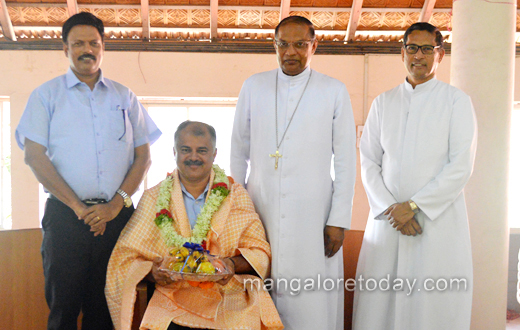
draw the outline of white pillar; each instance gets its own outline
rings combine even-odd
[[[516,0],[488,0],[484,1],[468,0],[458,0],[453,3],[453,23],[451,66],[451,83],[470,95],[475,107],[478,123],[479,133],[477,154],[474,173],[465,190],[469,215],[473,254],[474,274],[474,287],[471,329],[487,330],[492,329],[505,329],[507,292],[508,252],[509,231],[507,219],[507,194],[510,116],[513,104],[516,15]]]

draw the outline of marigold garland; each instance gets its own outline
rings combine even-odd
[[[173,217],[169,210],[168,211],[175,177],[172,173],[168,173],[166,178],[162,181],[159,192],[156,204],[156,217],[154,221],[160,230],[167,246],[172,246],[181,247],[187,242],[201,244],[206,238],[211,226],[211,219],[229,193],[229,181],[224,171],[218,165],[214,164],[212,168],[215,173],[214,183],[210,190],[210,194],[207,200],[197,218],[196,224],[193,229],[191,237],[184,237],[177,233],[172,225],[173,221]]]

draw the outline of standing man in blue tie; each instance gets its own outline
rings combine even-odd
[[[150,165],[150,145],[162,135],[132,91],[120,84],[104,77],[100,68],[104,52],[104,27],[102,21],[90,13],[83,12],[70,17],[63,25],[63,49],[70,62],[70,67],[67,73],[43,84],[32,93],[16,131],[16,141],[25,153],[25,160],[38,180],[49,194],[42,223],[43,235],[42,252],[45,280],[45,296],[50,309],[48,329],[76,329],[79,312],[83,313],[82,330],[109,330],[113,328],[104,293],[107,264],[118,237],[134,210],[130,197],[138,188]]]

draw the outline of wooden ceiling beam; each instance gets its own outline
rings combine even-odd
[[[142,38],[145,40],[150,40],[150,28],[149,7],[149,0],[141,0],[141,10],[142,30]]]
[[[111,9],[115,10],[122,9],[140,9],[140,4],[130,4],[120,5],[122,4],[92,3],[83,3],[80,7],[87,9]],[[362,12],[381,13],[420,13],[423,8],[399,8],[365,7]],[[209,5],[149,5],[150,10],[154,9],[165,10],[198,10],[202,9],[207,10],[211,9]],[[280,6],[259,6],[221,5],[218,9],[227,10],[252,10],[265,12],[266,11],[280,11]],[[26,2],[10,2],[8,7],[18,8],[23,7],[27,7],[50,8],[48,7],[58,8],[67,7],[67,3],[46,3],[36,2],[32,3]],[[351,8],[341,7],[298,7],[298,11],[309,12],[346,13],[350,13]],[[432,13],[449,13],[453,10],[450,8],[434,8]],[[517,9],[517,14],[520,14],[520,9]]]
[[[78,13],[79,12],[78,7],[77,0],[67,0],[67,5],[69,17],[74,15]]]
[[[437,0],[425,0],[424,4],[421,11],[419,19],[419,22],[429,22],[430,18],[431,18],[436,1]]]
[[[10,40],[13,41],[17,41],[17,40],[9,14],[5,0],[0,0],[0,25],[2,29],[5,38]]]
[[[350,14],[349,22],[348,25],[345,38],[345,41],[349,42],[354,40],[356,31],[358,26],[361,14],[362,8],[363,0],[353,0],[352,7]]]
[[[211,40],[215,40],[218,36],[218,0],[210,0],[210,38]]]
[[[134,52],[138,51],[149,52],[179,52],[232,53],[257,54],[274,54],[275,51],[272,45],[272,41],[256,41],[224,40],[217,42],[203,42],[164,40],[152,40],[148,43],[144,43],[137,40],[106,39],[106,51],[125,51]],[[343,42],[335,43],[323,43],[316,49],[316,54],[331,55],[353,55],[376,54],[400,54],[402,43],[398,42],[359,42],[346,44]],[[20,40],[16,43],[5,41],[0,41],[0,49],[5,50],[55,50],[62,51],[63,45],[61,41],[57,39],[48,39],[32,40],[28,42]],[[451,45],[446,43],[445,48],[447,54],[451,53]],[[520,53],[520,46],[516,46],[516,51],[517,57]]]
[[[278,20],[282,21],[285,18],[289,16],[291,5],[291,0],[281,0],[280,9],[280,19]]]

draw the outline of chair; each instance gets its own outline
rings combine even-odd
[[[154,290],[154,284],[144,279],[137,285],[136,291],[137,289],[137,294],[135,303],[134,308],[134,312],[131,330],[139,330],[140,325],[143,319],[146,308],[149,300]]]

